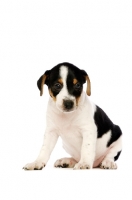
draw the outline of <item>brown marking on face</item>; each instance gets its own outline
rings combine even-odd
[[[76,105],[77,107],[79,102],[80,98],[81,97],[76,97]]]
[[[63,84],[63,82],[61,78],[57,80],[59,81],[58,82],[61,84]]]
[[[77,79],[74,78],[73,80],[73,84],[76,84],[78,82]]]
[[[53,94],[51,90],[52,89],[49,89],[49,93],[53,100],[56,101],[56,98]]]

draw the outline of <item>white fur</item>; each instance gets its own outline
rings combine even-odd
[[[115,168],[113,162],[114,164],[113,158],[117,152],[121,150],[121,137],[108,148],[107,149],[107,144],[111,136],[111,131],[109,131],[101,137],[102,138],[97,139],[97,128],[95,124],[93,116],[95,111],[95,106],[89,99],[85,92],[82,92],[79,102],[78,107],[74,106],[74,112],[64,113],[62,107],[62,99],[67,98],[74,99],[68,92],[66,85],[66,78],[68,73],[67,68],[63,66],[60,70],[60,74],[63,80],[64,87],[57,96],[55,103],[51,97],[49,99],[46,117],[47,123],[44,139],[43,145],[39,155],[35,162],[27,164],[23,169],[31,169],[35,168],[40,169],[46,164],[55,145],[59,136],[62,138],[63,143],[63,147],[66,151],[68,153],[76,160],[75,164],[74,169],[87,168],[91,168],[98,165],[103,159],[105,163],[105,159],[106,157],[108,167]]]

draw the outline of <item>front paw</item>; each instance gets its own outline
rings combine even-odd
[[[73,167],[74,170],[81,169],[91,169],[92,167],[92,165],[88,163],[84,162],[77,162],[79,163],[75,164],[74,169]]]
[[[45,163],[38,161],[37,161],[30,163],[26,164],[23,168],[25,170],[41,170],[45,167]]]

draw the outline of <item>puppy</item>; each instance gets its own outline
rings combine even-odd
[[[39,79],[37,82],[41,97],[43,94],[43,85],[47,84],[50,96],[46,116],[47,124],[44,136],[44,139],[42,147],[38,157],[34,162],[25,165],[24,168],[26,170],[39,170],[45,167],[50,157],[50,155],[54,148],[59,136],[62,138],[63,143],[63,147],[66,151],[72,157],[68,158],[63,158],[56,161],[54,165],[56,167],[79,169],[90,169],[94,167],[99,167],[105,169],[116,169],[117,167],[115,162],[118,158],[121,152],[122,148],[122,133],[120,128],[111,121],[103,110],[92,102],[90,100],[88,97],[91,93],[91,87],[90,80],[87,73],[83,70],[81,70],[72,64],[68,63],[61,63],[51,69],[46,71]],[[87,81],[87,87],[86,94],[83,90],[83,84]]]

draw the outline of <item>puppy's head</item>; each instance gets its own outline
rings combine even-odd
[[[74,111],[77,107],[79,103],[79,100],[83,89],[83,85],[87,80],[87,88],[86,92],[89,97],[91,94],[91,89],[90,80],[87,74],[84,70],[81,70],[72,64],[68,63],[61,63],[54,67],[50,70],[48,70],[41,76],[37,82],[38,87],[40,91],[40,95],[42,96],[43,92],[43,87],[45,83],[48,86],[49,92],[50,95],[55,102],[58,109],[64,112],[69,112]]]

